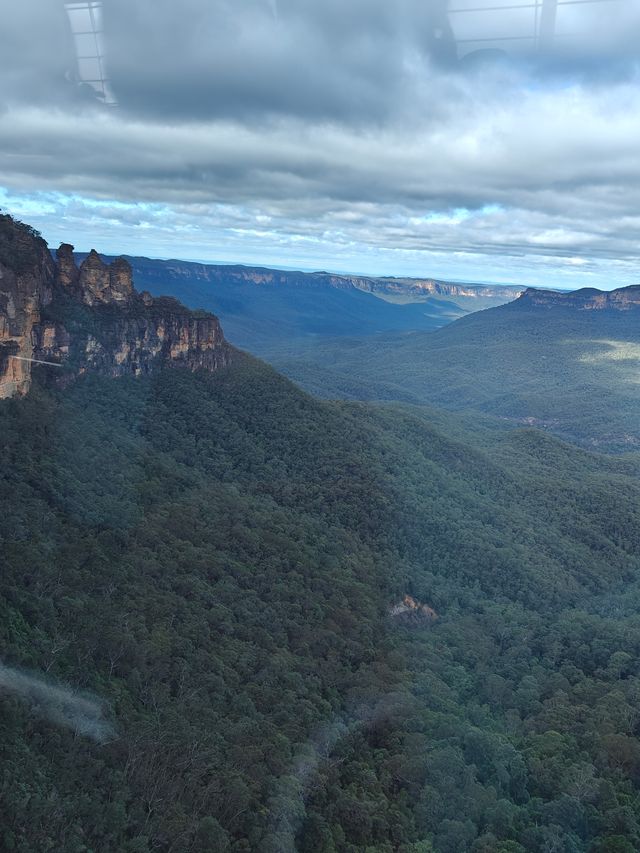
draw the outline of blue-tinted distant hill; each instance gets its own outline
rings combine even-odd
[[[288,340],[340,337],[362,337],[391,332],[424,331],[438,328],[475,310],[501,304],[517,297],[521,291],[513,287],[458,284],[425,279],[378,278],[277,270],[255,267],[204,264],[172,260],[156,260],[140,257],[128,257],[137,289],[150,291],[154,295],[171,294],[187,305],[212,311],[221,319],[226,336],[232,343],[259,355],[267,355],[273,346]]]
[[[616,450],[632,450],[640,448],[640,287],[628,287],[608,292],[589,289],[566,293],[529,289],[517,300],[493,309],[477,312],[435,331],[423,331],[405,335],[389,334],[368,340],[344,339],[282,345],[268,354],[271,363],[307,389],[322,396],[408,402],[496,416],[508,423],[538,427],[590,446]]]

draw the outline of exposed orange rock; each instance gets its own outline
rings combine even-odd
[[[79,271],[76,265],[73,253],[74,249],[72,245],[62,243],[56,253],[57,262],[56,269],[56,282],[61,289],[77,296],[79,289]]]
[[[105,264],[96,251],[92,249],[80,266],[79,275],[79,281],[80,297],[85,304],[91,306],[98,304],[127,304],[134,298],[134,292],[131,267],[124,258],[118,258],[109,265]]]
[[[34,331],[39,323],[42,309],[51,302],[55,271],[54,264],[45,242],[29,229],[24,230],[15,228],[12,220],[6,216],[0,216],[0,226],[2,233],[2,252],[0,256],[0,399],[28,393],[31,377],[31,365],[29,361],[33,354]]]
[[[428,605],[420,602],[407,594],[403,598],[401,602],[391,607],[389,613],[393,617],[403,619],[414,619],[423,620],[431,622],[438,619],[438,615],[435,610]]]
[[[0,217],[1,236],[0,247],[0,398],[26,394],[30,387],[35,361],[49,361],[62,365],[61,378],[66,383],[91,369],[110,376],[140,375],[164,366],[214,370],[229,363],[234,352],[225,339],[217,317],[211,314],[189,311],[176,300],[169,298],[154,298],[148,293],[138,294],[133,285],[131,267],[122,257],[107,266],[94,250],[77,269],[71,244],[61,244],[54,262],[44,241],[30,229],[6,217]],[[96,314],[97,322],[72,322],[73,334],[65,327],[64,312],[70,297]],[[105,312],[102,306],[110,306],[112,310]]]

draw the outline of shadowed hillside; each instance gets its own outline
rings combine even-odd
[[[94,740],[40,701],[13,690],[8,677],[0,685],[0,723],[6,784],[0,792],[3,846],[19,851],[76,849],[81,842],[98,851],[360,851],[397,849],[404,852],[467,850],[538,851],[557,837],[577,851],[594,850],[592,842],[618,836],[632,851],[640,841],[635,709],[640,689],[638,630],[640,497],[637,463],[590,455],[529,429],[473,436],[452,419],[435,427],[418,412],[315,401],[263,365],[245,358],[216,372],[165,371],[136,379],[87,376],[63,392],[34,387],[27,397],[1,403],[2,565],[0,661],[56,696],[72,688],[104,708],[103,737]],[[437,614],[436,621],[395,617],[407,595]]]
[[[640,446],[640,307],[637,288],[632,287],[606,293],[591,290],[568,294],[531,290],[510,304],[470,315],[435,332],[379,337],[374,341],[336,341],[320,344],[274,348],[268,356],[273,364],[314,392],[327,396],[426,403],[454,410],[476,411],[506,419],[510,423],[541,427],[586,445],[624,451]]]

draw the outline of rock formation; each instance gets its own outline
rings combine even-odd
[[[130,264],[121,257],[106,265],[94,250],[77,268],[71,244],[61,244],[54,262],[45,242],[31,229],[6,216],[0,216],[0,399],[25,394],[29,391],[35,361],[47,361],[61,366],[47,370],[60,370],[60,379],[66,382],[92,369],[110,376],[140,375],[162,367],[181,366],[191,370],[214,370],[229,363],[233,351],[224,338],[218,319],[206,312],[191,312],[172,298],[155,298],[134,289]]]
[[[122,258],[117,259],[107,266],[94,249],[89,254],[80,266],[78,280],[80,297],[85,304],[91,306],[99,304],[118,304],[125,305],[130,303],[134,295],[131,267],[127,261]]]
[[[505,285],[483,285],[473,286],[431,279],[403,278],[387,277],[385,278],[359,279],[355,285],[359,289],[374,293],[381,293],[398,296],[429,297],[437,297],[453,299],[463,298],[472,300],[483,299],[510,301],[521,295],[524,291]]]
[[[634,285],[610,291],[601,291],[594,288],[586,288],[569,292],[560,292],[530,288],[525,291],[517,302],[521,304],[526,303],[531,306],[547,308],[568,308],[576,310],[631,310],[640,308],[640,285]]]
[[[480,285],[474,286],[432,279],[427,279],[339,275],[326,272],[305,272],[233,265],[200,264],[175,260],[163,261],[159,269],[154,262],[144,258],[132,258],[133,264],[144,271],[148,277],[165,276],[169,273],[174,280],[189,278],[209,283],[213,286],[221,282],[242,285],[250,284],[262,287],[328,288],[340,290],[357,290],[374,294],[422,300],[433,297],[445,299],[466,299],[471,301],[492,300],[497,304],[511,301],[522,294],[523,290],[504,285]]]
[[[33,358],[33,343],[34,331],[40,322],[42,309],[51,302],[55,273],[54,265],[46,245],[28,226],[17,227],[10,217],[2,215],[0,219],[0,398],[26,393],[30,385],[31,365],[28,359]]]
[[[391,607],[389,611],[389,615],[394,618],[404,621],[413,621],[432,622],[438,619],[438,615],[435,610],[428,605],[420,602],[407,594],[403,597],[402,601]]]
[[[76,265],[73,253],[74,249],[73,245],[62,243],[56,253],[57,262],[56,269],[56,282],[60,290],[65,291],[69,294],[75,297],[79,297],[79,271]]]

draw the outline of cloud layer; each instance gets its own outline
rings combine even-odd
[[[477,13],[463,21],[440,2],[355,0],[346,6],[336,0],[247,0],[243,5],[226,0],[109,0],[104,9],[107,61],[118,108],[103,108],[73,78],[75,57],[63,5],[50,4],[30,31],[25,20],[44,3],[27,0],[10,17],[0,42],[0,182],[7,190],[5,206],[31,210],[46,236],[58,239],[62,218],[84,239],[115,249],[152,254],[422,274],[485,279],[536,279],[614,285],[637,280],[640,173],[640,78],[634,52],[640,10],[634,0],[617,0],[618,15],[602,17],[603,2],[578,15],[577,7],[560,8],[558,24],[573,31],[567,47],[534,53],[535,42],[504,42],[503,55],[478,53],[490,34],[534,32],[526,18],[507,20],[506,13]]]

